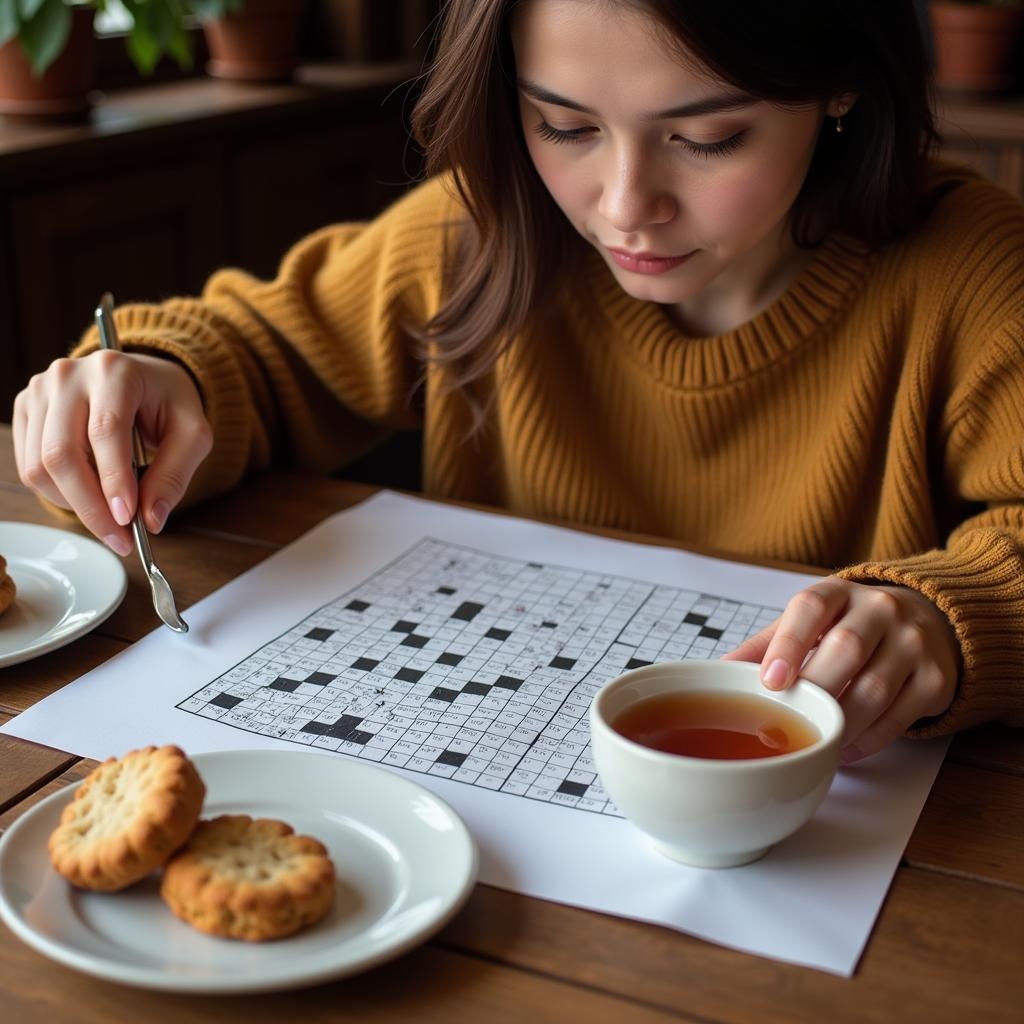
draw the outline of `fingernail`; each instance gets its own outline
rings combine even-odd
[[[123,557],[129,555],[132,549],[127,539],[118,534],[110,534],[103,538],[105,544],[113,551],[117,554]]]
[[[770,688],[775,689],[781,689],[785,687],[789,678],[790,669],[788,663],[781,659],[777,659],[772,662],[764,673],[762,678],[764,683]]]
[[[126,503],[120,496],[115,496],[111,501],[110,506],[113,517],[118,524],[124,526],[130,522],[131,516]]]
[[[840,756],[840,762],[845,765],[850,764],[863,758],[865,754],[855,745],[851,744],[842,749]]]
[[[160,532],[165,523],[170,510],[168,503],[161,499],[154,503],[151,511],[151,515],[155,523],[154,532]]]

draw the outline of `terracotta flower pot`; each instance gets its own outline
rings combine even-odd
[[[202,24],[211,56],[207,69],[208,73],[219,78],[253,81],[285,80],[291,77],[298,63],[300,33],[305,0],[245,0],[244,8],[239,12]]]
[[[82,115],[90,109],[89,93],[95,86],[95,48],[92,28],[94,12],[93,8],[75,7],[72,11],[72,28],[66,47],[41,77],[35,76],[18,40],[13,38],[0,48],[0,113],[44,117],[65,117]]]
[[[1019,8],[934,1],[929,5],[936,56],[936,83],[945,88],[978,91],[998,91],[1011,85],[1014,78],[1010,60],[1018,41],[1024,14]]]

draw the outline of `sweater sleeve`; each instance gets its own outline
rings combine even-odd
[[[235,268],[214,273],[200,298],[174,298],[157,305],[129,305],[116,309],[115,317],[123,349],[176,359],[187,368],[198,385],[214,437],[213,449],[193,479],[185,499],[188,503],[231,488],[248,472],[276,463],[324,473],[360,455],[390,430],[417,428],[421,420],[417,396],[422,374],[407,326],[424,324],[440,305],[447,228],[458,220],[459,212],[442,179],[433,179],[411,192],[370,223],[333,225],[308,236],[287,253],[274,280],[265,283]],[[98,346],[94,328],[71,354],[82,356]]]
[[[837,575],[858,582],[884,582],[914,588],[931,599],[948,618],[960,641],[964,668],[953,703],[943,715],[917,722],[909,734],[921,737],[940,735],[992,720],[1024,726],[1024,317],[996,333],[970,368],[965,367],[946,410],[942,459],[947,503],[973,511],[950,532],[944,547],[892,561],[871,562],[845,568]]]

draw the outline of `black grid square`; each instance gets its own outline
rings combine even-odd
[[[335,680],[336,676],[332,674],[319,671],[315,671],[305,678],[304,682],[322,686],[330,683]]]

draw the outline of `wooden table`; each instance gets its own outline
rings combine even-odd
[[[660,1021],[863,1024],[867,1022],[1015,1022],[1024,1021],[1024,732],[988,726],[957,737],[915,829],[856,974],[850,980],[734,952],[667,929],[554,904],[479,885],[458,917],[431,941],[399,960],[354,978],[291,993],[217,998],[157,994],[99,981],[48,961],[0,926],[0,1015],[11,1024],[136,1021],[408,1021],[427,1022]],[[353,483],[277,473],[253,480],[232,495],[178,517],[157,542],[157,555],[185,609],[330,514],[366,498],[372,489]],[[0,671],[0,720],[5,721],[134,642],[158,625],[137,559],[130,558],[128,595],[118,611],[92,633],[49,655]],[[88,773],[93,763],[70,754],[0,735],[0,829],[41,798]],[[0,426],[0,520],[55,523],[16,478],[8,428]]]

